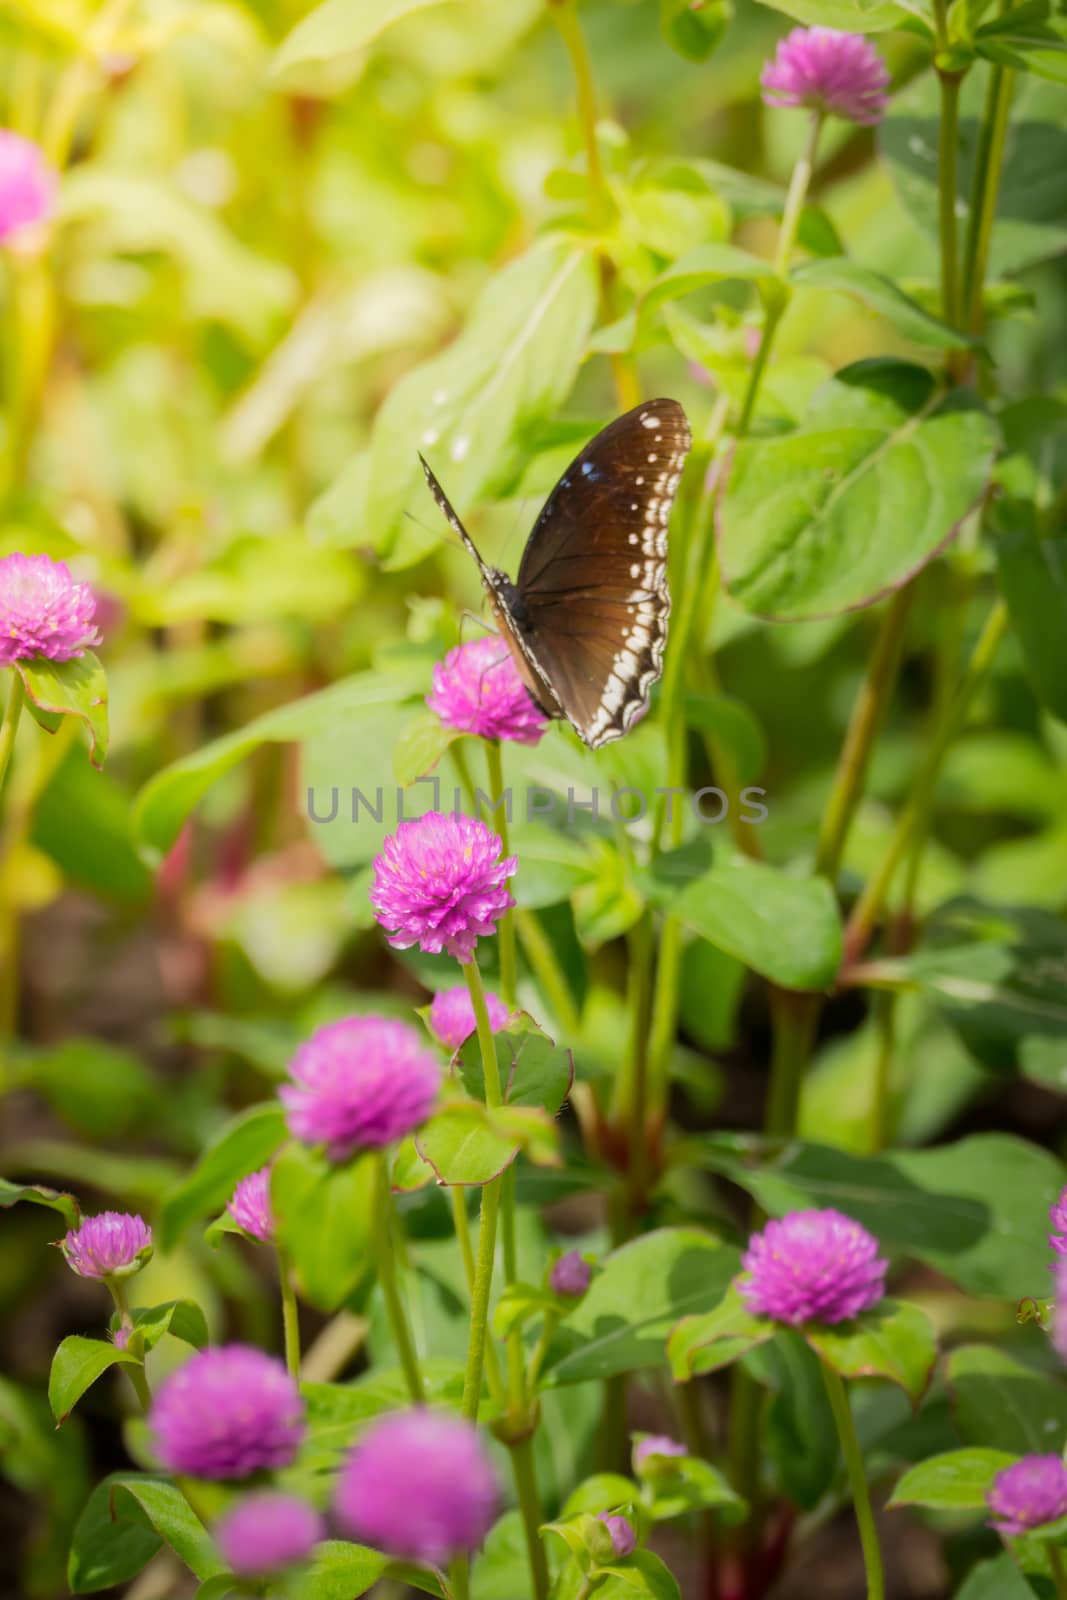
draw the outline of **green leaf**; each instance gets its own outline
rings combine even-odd
[[[132,826],[144,857],[157,865],[176,840],[183,823],[204,795],[226,772],[265,743],[296,743],[324,733],[334,733],[346,723],[372,707],[395,706],[408,696],[410,686],[401,679],[366,672],[341,681],[324,690],[272,710],[231,733],[207,743],[153,777],[140,792],[134,804]]]
[[[987,1492],[996,1474],[1018,1458],[1003,1451],[988,1449],[970,1448],[937,1455],[909,1469],[898,1482],[890,1502],[891,1506],[917,1505],[940,1511],[981,1510],[985,1508]]]
[[[436,713],[427,709],[417,713],[402,729],[393,748],[393,769],[397,783],[405,787],[433,770],[452,744],[460,735],[457,730],[445,727]]]
[[[80,1205],[74,1196],[39,1185],[18,1185],[0,1177],[0,1207],[9,1207],[20,1202],[29,1202],[60,1212],[70,1230],[77,1229],[81,1220]]]
[[[511,1509],[498,1519],[490,1531],[474,1565],[471,1576],[471,1600],[513,1600],[514,1596],[523,1593],[529,1581],[529,1561],[521,1517],[517,1511]]]
[[[462,518],[478,500],[504,490],[525,458],[525,440],[537,425],[552,415],[570,392],[584,353],[596,306],[596,273],[593,257],[585,245],[551,239],[539,244],[495,276],[484,291],[461,335],[441,354],[411,371],[395,385],[376,417],[362,520],[387,568],[404,567],[438,545],[445,533],[415,531],[404,515],[413,505],[430,504],[417,454],[425,454]]]
[[[156,1111],[158,1089],[152,1075],[134,1052],[99,1039],[71,1037],[48,1049],[21,1056],[13,1065],[12,1078],[20,1087],[31,1088],[44,1096],[56,1111],[73,1129],[95,1139],[120,1136]]]
[[[1063,125],[1061,87],[1024,77],[1015,85],[999,194],[1012,197],[1011,202],[999,205],[990,243],[989,276],[997,279],[1067,249],[1067,130]],[[901,203],[933,244],[938,238],[939,88],[935,73],[926,73],[893,99],[878,139]],[[980,61],[966,73],[961,85],[956,197],[957,215],[967,216],[979,150],[990,68]]]
[[[85,722],[90,738],[90,760],[94,766],[102,766],[109,745],[107,681],[102,665],[90,650],[80,657],[61,662],[35,657],[16,662],[16,669],[22,679],[31,711],[46,730],[54,733],[62,716],[72,715]]]
[[[688,1228],[660,1228],[609,1253],[579,1306],[553,1339],[545,1365],[544,1383],[549,1386],[577,1383],[665,1363],[667,1335],[684,1314],[705,1312],[719,1303],[739,1265],[738,1253],[702,1232]]]
[[[776,1331],[775,1325],[766,1319],[754,1316],[747,1310],[736,1286],[732,1282],[720,1303],[707,1313],[683,1317],[671,1331],[668,1343],[668,1355],[675,1380],[682,1382],[700,1374],[721,1369],[773,1337]]]
[[[465,1100],[446,1105],[416,1134],[415,1145],[420,1156],[433,1168],[439,1182],[451,1186],[481,1186],[495,1178],[525,1149],[532,1160],[540,1164],[558,1165],[558,1129],[548,1114],[534,1106],[503,1107],[492,1111],[476,1100]]]
[[[595,349],[607,352],[626,351],[639,344],[654,312],[664,305],[693,293],[728,281],[759,282],[774,279],[774,270],[770,263],[732,244],[719,242],[697,246],[684,254],[656,279],[644,293],[633,312],[607,328],[600,330],[592,342]]]
[[[196,1302],[188,1299],[177,1299],[149,1308],[135,1308],[131,1314],[134,1327],[141,1335],[145,1349],[152,1349],[167,1333],[199,1350],[205,1348],[211,1340],[203,1310]]]
[[[273,1162],[271,1178],[271,1206],[277,1221],[278,1241],[292,1261],[305,1298],[324,1311],[334,1311],[352,1291],[367,1265],[373,1206],[375,1156],[366,1156],[339,1165],[295,1142],[285,1147]]]
[[[440,0],[325,0],[304,16],[283,41],[271,62],[271,75],[277,79],[298,67],[328,62],[366,49],[393,23],[413,13],[442,2]]]
[[[892,0],[760,0],[761,3],[808,26],[824,26],[855,33],[875,33],[899,27],[910,21],[910,6],[892,3]]]
[[[1005,1352],[988,1345],[966,1345],[950,1352],[946,1374],[952,1397],[953,1414],[959,1436],[966,1445],[980,1444],[1021,1455],[1029,1453],[1061,1453],[1067,1443],[1067,1391],[1058,1380],[1029,1368]]]
[[[1028,71],[1060,84],[1067,84],[1067,17],[1051,14],[1047,3],[1016,6],[978,28],[973,42],[979,55],[1002,65]]]
[[[996,543],[999,581],[1033,686],[1045,706],[1061,721],[1067,722],[1067,534],[1040,538],[1033,529],[1019,528],[1003,534]]]
[[[93,1492],[75,1530],[68,1566],[68,1579],[73,1594],[90,1593],[126,1583],[144,1568],[165,1541],[198,1578],[205,1581],[225,1570],[205,1529],[179,1489],[170,1482],[139,1474],[116,1473],[103,1480]]]
[[[264,1165],[286,1137],[284,1111],[278,1102],[270,1102],[250,1108],[232,1118],[210,1142],[191,1171],[167,1191],[162,1201],[158,1224],[159,1243],[165,1251],[170,1251],[193,1222],[220,1210],[229,1199],[238,1181]]]
[[[831,886],[821,878],[798,878],[763,863],[739,859],[714,865],[669,902],[671,911],[686,925],[717,948],[733,956],[771,980],[791,989],[827,989],[833,982],[841,961],[841,928],[837,905]]]
[[[299,1574],[292,1590],[292,1600],[353,1600],[369,1591],[383,1574],[388,1564],[388,1559],[380,1553],[354,1543],[332,1540],[317,1544],[309,1566]]]
[[[520,1012],[494,1034],[494,1045],[503,1096],[506,1104],[540,1108],[553,1117],[560,1111],[570,1091],[574,1076],[572,1051],[557,1045],[526,1012]],[[459,1069],[464,1087],[476,1099],[483,1100],[485,1091],[480,1049],[476,1035],[471,1035],[460,1048]]]
[[[614,1583],[618,1584],[617,1600],[622,1600],[623,1596],[645,1596],[647,1600],[681,1600],[681,1594],[676,1580],[660,1558],[648,1550],[637,1550],[624,1561],[617,1561],[601,1569],[609,1578],[596,1592],[604,1600],[612,1600],[615,1595]]]
[[[764,1421],[765,1450],[772,1460],[777,1480],[787,1497],[801,1508],[812,1511],[832,1487],[839,1467],[840,1448],[820,1361],[797,1330],[779,1329],[772,1340],[764,1344],[746,1364],[750,1373],[771,1391]]]
[[[818,391],[801,426],[787,435],[741,441],[735,452],[719,514],[719,553],[729,591],[748,610],[777,621],[811,619],[865,606],[906,582],[941,549],[979,498],[988,482],[997,441],[996,425],[965,390],[941,395],[927,370],[893,359],[876,359],[846,367]]]
[[[724,37],[732,15],[732,6],[721,0],[676,0],[660,0],[660,27],[666,42],[687,60],[699,62],[707,59],[718,46]]]
[[[720,1511],[732,1521],[743,1514],[746,1503],[732,1488],[722,1473],[700,1457],[690,1456],[670,1457],[670,1469],[653,1478],[650,1483],[651,1494],[650,1513],[654,1521],[668,1520],[699,1510],[712,1508]]]
[[[1028,1582],[1010,1553],[1006,1551],[994,1559],[981,1562],[972,1568],[961,1588],[956,1591],[954,1600],[1039,1600],[1038,1592]],[[1046,1594],[1040,1600],[1049,1600]]]
[[[831,1326],[812,1324],[802,1330],[809,1344],[826,1363],[844,1378],[881,1377],[899,1385],[917,1407],[928,1384],[937,1354],[935,1329],[926,1315],[917,1305],[886,1299],[878,1306],[849,1322]]]
[[[64,1421],[86,1390],[106,1371],[115,1365],[140,1366],[140,1360],[118,1349],[111,1342],[74,1335],[66,1337],[57,1348],[51,1365],[48,1388],[49,1401],[58,1426]]]
[[[1005,1134],[978,1134],[935,1149],[897,1152],[877,1157],[862,1157],[815,1144],[789,1143],[786,1147],[756,1146],[767,1152],[759,1165],[751,1166],[738,1148],[718,1139],[700,1140],[693,1158],[746,1188],[769,1214],[779,1216],[796,1209],[835,1207],[873,1231],[884,1250],[925,1261],[968,1293],[1017,1302],[1047,1280],[1047,1212],[1067,1181],[1067,1172],[1052,1155],[1029,1142]]]
[[[796,287],[842,293],[859,301],[888,320],[898,333],[914,344],[936,350],[958,349],[972,347],[974,342],[970,337],[951,328],[904,293],[891,279],[868,267],[839,256],[803,262],[792,270],[791,277]]]

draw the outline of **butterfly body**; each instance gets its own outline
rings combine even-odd
[[[426,462],[421,461],[436,501],[476,562],[495,617],[524,683],[546,716],[566,719],[587,745],[594,749],[624,735],[647,706],[651,687],[661,674],[670,605],[667,577],[667,523],[691,438],[684,412],[674,400],[651,400],[611,422],[575,459],[550,494],[528,539],[516,581],[484,562]]]

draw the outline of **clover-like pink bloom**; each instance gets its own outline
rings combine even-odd
[[[660,1457],[668,1464],[671,1459],[687,1456],[689,1452],[686,1445],[668,1436],[649,1435],[638,1440],[633,1446],[633,1464],[637,1472]]]
[[[499,1503],[499,1488],[478,1430],[458,1416],[419,1408],[391,1414],[374,1423],[350,1452],[339,1477],[334,1505],[337,1520],[349,1536],[395,1557],[440,1567],[452,1556],[479,1548],[494,1520]]]
[[[861,1224],[833,1209],[796,1211],[779,1220],[773,1220],[751,1238],[742,1262],[746,1275],[738,1286],[749,1312],[794,1326],[813,1321],[832,1324],[851,1319],[882,1300],[888,1263],[878,1255],[879,1243]]]
[[[0,129],[0,242],[4,242],[24,228],[46,221],[53,209],[57,184],[55,173],[47,164],[40,148],[30,140],[8,129]]]
[[[233,1221],[248,1234],[263,1242],[270,1242],[274,1235],[274,1223],[270,1201],[270,1187],[271,1169],[268,1165],[249,1175],[238,1182],[226,1208]]]
[[[453,1052],[458,1049],[476,1032],[476,1022],[472,1000],[466,985],[461,984],[435,993],[430,1010],[429,1025],[432,1032],[442,1045]],[[510,1019],[510,1011],[495,993],[486,990],[485,999],[490,1025],[494,1033],[505,1027]]]
[[[992,1514],[991,1525],[1006,1536],[1023,1535],[1031,1529],[1057,1520],[1067,1514],[1067,1465],[1057,1454],[1030,1454],[997,1473],[987,1495],[987,1504]]]
[[[370,1014],[345,1018],[321,1027],[298,1049],[289,1069],[295,1085],[280,1088],[291,1134],[308,1144],[325,1144],[330,1160],[343,1161],[359,1150],[380,1148],[412,1134],[433,1111],[441,1084],[441,1065],[413,1027],[403,1022]]]
[[[570,1251],[560,1257],[554,1264],[551,1270],[549,1279],[550,1287],[555,1294],[570,1298],[578,1298],[584,1295],[588,1289],[592,1278],[592,1268],[578,1251]]]
[[[613,1556],[618,1559],[626,1558],[635,1550],[637,1541],[633,1527],[627,1518],[621,1515],[601,1512],[598,1520],[605,1525],[610,1538]]]
[[[879,53],[865,37],[821,26],[794,29],[778,45],[775,58],[764,66],[761,78],[764,100],[768,105],[792,108],[806,108],[864,125],[873,125],[881,119],[887,106],[888,69]]]
[[[324,1523],[318,1512],[297,1496],[273,1491],[263,1491],[248,1495],[237,1503],[216,1525],[215,1534],[221,1552],[230,1570],[240,1578],[251,1579],[265,1577],[303,1561],[325,1534]]]
[[[433,669],[433,689],[425,701],[445,726],[490,739],[508,740],[526,745],[537,745],[548,723],[522,681],[506,642],[498,636],[485,636],[454,648]]]
[[[1054,1232],[1048,1236],[1048,1243],[1058,1255],[1067,1255],[1067,1189],[1064,1189],[1057,1200],[1050,1208],[1050,1219]]]
[[[215,1480],[243,1479],[258,1471],[276,1470],[292,1463],[304,1435],[304,1407],[297,1383],[279,1360],[252,1346],[234,1344],[202,1350],[164,1381],[156,1396],[148,1421],[161,1465],[174,1473]]]
[[[0,558],[0,669],[20,660],[40,656],[59,662],[79,657],[101,641],[93,620],[97,603],[89,585],[74,581],[65,563],[53,561],[49,556],[13,554]]]
[[[144,1263],[137,1258],[152,1246],[152,1231],[140,1215],[108,1211],[84,1219],[78,1229],[69,1231],[61,1242],[60,1247],[67,1263],[78,1276],[99,1279],[114,1275],[126,1276]]]
[[[478,938],[493,934],[498,920],[514,902],[505,884],[519,865],[515,857],[502,857],[502,840],[481,821],[465,815],[431,812],[420,818],[400,823],[395,834],[386,839],[375,861],[370,899],[378,920],[395,948],[417,946],[425,953],[447,952],[464,964],[472,958]]]

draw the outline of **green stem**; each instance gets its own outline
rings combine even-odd
[[[136,1366],[131,1365],[123,1367],[131,1383],[143,1412],[147,1416],[151,1409],[152,1397],[144,1366],[140,1364]],[[105,1280],[120,1317],[120,1326],[127,1329],[133,1326],[128,1304],[128,1293],[125,1279],[108,1276]]]
[[[821,997],[814,994],[776,988],[769,990],[774,1033],[774,1046],[765,1126],[768,1134],[788,1137],[796,1134],[804,1072],[810,1057],[821,1006]]]
[[[484,1080],[486,1103],[489,1108],[497,1108],[503,1104],[503,1094],[493,1032],[488,1013],[484,989],[476,957],[463,966],[474,1013]]]
[[[0,723],[0,791],[2,789],[8,768],[25,699],[25,691],[22,677],[17,669],[12,669],[10,688],[2,723]]]
[[[597,224],[603,223],[611,208],[597,141],[597,101],[590,53],[572,0],[548,0],[568,54],[576,86],[578,117],[586,159],[589,182],[591,219]]]
[[[1015,77],[1013,69],[995,65],[991,69],[975,164],[973,184],[964,249],[962,296],[967,325],[972,332],[980,333],[983,321],[983,296],[991,239],[996,213]]]
[[[543,1539],[540,1532],[544,1517],[535,1471],[532,1436],[527,1434],[509,1445],[518,1502],[524,1530],[533,1589],[534,1600],[547,1600],[550,1584],[550,1579]]]
[[[629,1156],[625,1187],[627,1202],[623,1219],[624,1236],[628,1238],[647,1203],[649,1141],[652,1131],[649,1115],[649,1052],[652,994],[652,973],[654,958],[651,914],[645,912],[629,935],[629,1022],[626,1061],[617,1085],[615,1112],[617,1122],[627,1131]]]
[[[501,745],[498,739],[485,740],[486,759],[492,807],[492,824],[501,839],[503,857],[510,856],[508,823],[503,780],[503,769]],[[504,914],[498,926],[501,993],[503,1001],[512,1012],[516,1008],[517,971],[514,912],[509,908]]]
[[[856,809],[861,799],[873,746],[887,711],[902,654],[903,640],[914,592],[914,584],[908,584],[893,596],[884,614],[863,687],[855,703],[821,826],[815,865],[816,873],[835,881]]]
[[[846,1391],[840,1375],[825,1363],[820,1363],[847,1469],[863,1552],[867,1579],[867,1600],[884,1600],[885,1593],[882,1558],[860,1446],[856,1434]]]
[[[1067,1572],[1061,1550],[1053,1545],[1048,1546],[1050,1565],[1056,1592],[1057,1600],[1067,1600]]]
[[[896,996],[892,994],[878,994],[873,1001],[873,1010],[877,1039],[877,1048],[870,1114],[869,1143],[871,1153],[878,1154],[890,1145],[892,1136],[891,1097],[891,1073],[895,1049],[896,1027]]]
[[[957,186],[959,131],[959,95],[962,78],[959,73],[939,71],[941,106],[938,169],[939,212],[942,303],[944,320],[951,327],[958,327],[960,322],[958,258]]]
[[[495,1255],[502,1182],[499,1176],[483,1186],[482,1193],[478,1247],[472,1296],[469,1340],[462,1401],[463,1414],[472,1422],[477,1422],[481,1396],[489,1306]]]
[[[395,1242],[396,1220],[386,1154],[382,1152],[376,1158],[376,1214],[374,1232],[374,1245],[378,1278],[385,1302],[390,1326],[411,1400],[416,1405],[424,1404],[426,1397],[421,1372],[410,1332],[396,1273]]]
[[[285,1355],[287,1368],[292,1377],[299,1379],[301,1367],[301,1352],[298,1307],[292,1278],[291,1267],[286,1252],[277,1245],[276,1250],[282,1308]]]
[[[925,829],[945,754],[964,724],[974,696],[990,672],[1001,641],[1009,625],[1009,616],[1003,601],[998,601],[991,610],[962,678],[940,721],[928,740],[925,755],[910,796],[900,815],[879,867],[867,884],[852,913],[845,935],[845,964],[856,960],[864,949],[883,906],[899,864],[920,832]]]
[[[469,1294],[473,1294],[475,1275],[475,1260],[471,1240],[465,1192],[462,1187],[453,1185],[450,1190],[454,1227],[460,1250]],[[507,1395],[501,1374],[495,1348],[491,1340],[487,1340],[485,1350],[485,1372],[493,1402],[502,1413],[507,1408]]]
[[[570,991],[568,981],[539,918],[534,912],[515,907],[512,913],[526,958],[539,986],[547,1000],[554,1016],[566,1034],[572,1036],[580,1031],[581,1021],[579,1011]]]

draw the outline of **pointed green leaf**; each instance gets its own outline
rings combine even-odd
[[[854,1320],[830,1326],[813,1323],[801,1329],[808,1343],[829,1366],[845,1378],[872,1377],[886,1378],[903,1389],[916,1407],[928,1384],[937,1354],[935,1329],[926,1315],[917,1305],[887,1299]]]
[[[985,1509],[987,1491],[998,1472],[1018,1458],[1000,1450],[970,1448],[937,1455],[909,1469],[898,1482],[890,1502],[890,1506],[916,1505],[944,1511]]]
[[[56,1351],[51,1365],[48,1388],[49,1402],[58,1425],[64,1421],[86,1390],[106,1371],[115,1365],[140,1366],[138,1358],[127,1354],[108,1341],[70,1335],[62,1341]]]
[[[54,732],[63,716],[75,716],[85,723],[90,735],[90,760],[94,766],[102,766],[107,753],[109,731],[108,720],[107,680],[102,665],[90,650],[80,657],[61,662],[35,657],[17,662],[16,669],[22,678],[31,711],[49,732]]]

